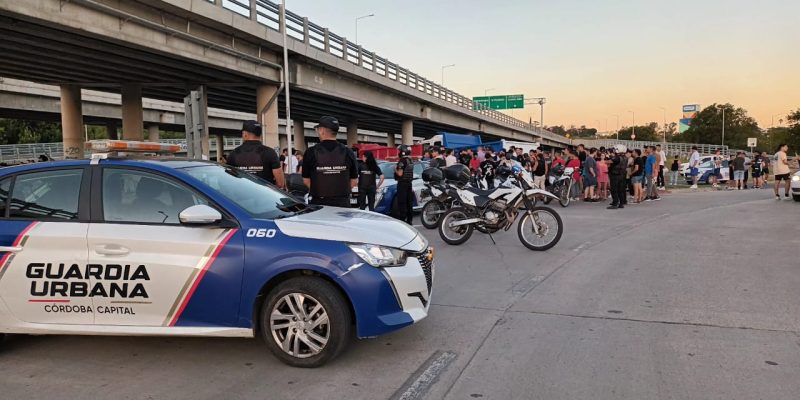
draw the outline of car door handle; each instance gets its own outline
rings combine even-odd
[[[20,246],[0,246],[0,252],[18,252],[22,250],[22,247]]]
[[[104,255],[117,256],[126,255],[131,251],[127,248],[121,246],[107,245],[99,245],[94,247],[97,254]]]

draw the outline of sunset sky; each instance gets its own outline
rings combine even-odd
[[[527,97],[546,97],[544,124],[585,125],[603,130],[616,130],[616,113],[622,126],[631,124],[631,111],[635,112],[636,122],[663,121],[662,106],[666,109],[667,122],[678,121],[683,104],[731,103],[746,108],[764,129],[770,126],[774,113],[775,125],[789,111],[800,107],[800,1],[688,0],[656,1],[613,0],[599,1],[487,1],[465,0],[452,1],[418,0],[394,1],[352,0],[287,0],[287,8],[349,39],[355,39],[355,17],[372,13],[376,16],[359,21],[359,42],[366,48],[432,80],[440,83],[442,65],[457,64],[445,70],[445,86],[467,96],[481,96],[487,88],[496,88],[488,94],[523,94]],[[538,105],[515,111],[514,116],[524,120],[540,118]]]

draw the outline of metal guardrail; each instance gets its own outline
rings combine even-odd
[[[26,144],[0,145],[0,163],[10,164],[37,161],[40,155],[45,155],[52,159],[64,159],[63,143],[58,143],[42,143]],[[233,137],[225,137],[223,150],[230,150],[242,144],[242,139]],[[161,139],[160,142],[166,144],[177,144],[181,146],[182,151],[186,150],[186,139]],[[209,137],[209,147],[212,151],[216,151],[216,137]]]
[[[608,139],[590,140],[572,139],[575,145],[583,143],[586,147],[610,147],[616,144],[622,144],[631,149],[640,149],[646,146],[654,146],[661,145],[663,150],[670,155],[682,155],[691,154],[693,146],[697,146],[700,154],[713,154],[718,148],[724,156],[739,151],[736,149],[731,149],[726,145],[705,144],[695,143],[662,142],[658,141],[642,141],[624,140]]]
[[[512,126],[533,131],[544,138],[554,139],[565,141],[565,138],[487,107],[453,91],[431,81],[348,40],[343,36],[336,35],[325,28],[312,22],[286,9],[286,28],[288,37],[359,66],[378,75],[402,84],[415,90],[446,102]],[[258,22],[276,31],[281,32],[281,5],[267,0],[205,0]]]

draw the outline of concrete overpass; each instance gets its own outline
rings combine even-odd
[[[60,120],[60,88],[56,86],[0,77],[0,118],[12,118],[55,122]],[[105,126],[108,138],[118,138],[118,131],[122,121],[121,98],[120,94],[84,89],[81,92],[83,120],[84,125]],[[185,124],[184,104],[161,100],[142,98],[143,122],[148,132],[148,140],[159,141],[159,131],[184,132]],[[256,119],[256,114],[209,108],[208,113],[209,132],[213,140],[215,136],[240,136],[242,121]],[[389,139],[386,133],[358,129],[358,142],[386,144]],[[27,160],[27,155],[34,153],[26,149],[21,153],[15,149],[0,150],[0,162],[8,161],[3,155],[14,157],[20,156],[20,160]],[[310,142],[319,141],[312,122],[305,122],[304,127],[304,135]],[[279,119],[279,148],[286,148],[285,120]],[[347,132],[340,132],[340,139],[346,140]],[[415,137],[415,141],[421,140],[421,137]],[[60,148],[55,153],[64,151]],[[211,150],[215,148],[212,143]]]
[[[123,138],[138,139],[144,130],[142,98],[182,102],[190,91],[200,88],[202,106],[257,114],[265,126],[267,144],[278,146],[278,120],[283,111],[281,51],[283,29],[289,34],[289,66],[293,116],[298,122],[313,121],[325,114],[336,115],[347,128],[349,142],[355,142],[358,128],[401,135],[403,143],[411,143],[413,135],[430,136],[441,130],[482,133],[488,136],[521,140],[538,140],[551,145],[565,145],[568,140],[493,110],[477,110],[470,99],[438,85],[302,17],[287,11],[285,21],[280,18],[280,6],[267,0],[210,1],[206,0],[34,0],[20,1],[0,0],[0,52],[0,75],[60,86],[62,123],[69,153],[80,148],[81,114],[81,87],[122,94]],[[305,140],[298,123],[294,136],[301,149]]]

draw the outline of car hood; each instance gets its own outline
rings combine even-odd
[[[353,209],[323,206],[320,210],[274,221],[281,232],[289,236],[323,240],[333,240],[354,243],[365,243],[403,249],[411,251],[423,251],[427,246],[427,240],[414,228],[393,218],[377,213]]]

